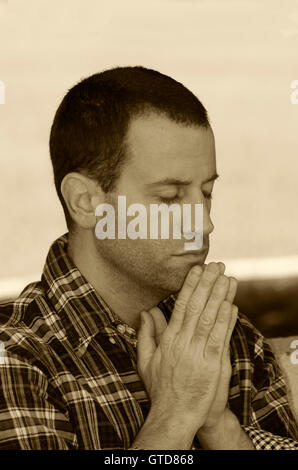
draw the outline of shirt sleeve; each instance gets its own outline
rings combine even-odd
[[[287,389],[286,384],[279,366],[270,346],[256,329],[254,329],[255,334],[253,370],[252,375],[251,405],[250,420],[249,426],[243,426],[244,431],[248,434],[256,450],[298,450],[298,427],[289,405],[287,395]]]
[[[277,436],[267,431],[260,430],[253,426],[242,426],[242,427],[246,433],[250,438],[256,450],[298,450],[298,442],[290,438],[286,438]]]
[[[6,353],[2,358],[0,366],[0,450],[65,450],[78,448],[76,436],[68,419],[67,411],[63,409],[63,404],[54,398],[54,393],[49,393],[50,385],[44,373],[37,367],[21,359],[18,355]]]

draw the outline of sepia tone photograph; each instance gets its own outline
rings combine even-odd
[[[201,450],[298,450],[298,0],[27,0],[0,0],[0,204],[1,208],[0,261],[0,450],[89,450],[112,451],[103,463],[139,466],[141,454],[148,464],[197,464]],[[170,460],[154,460],[153,451],[166,452]]]

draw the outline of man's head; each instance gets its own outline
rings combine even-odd
[[[125,273],[141,285],[159,288],[165,292],[171,292],[179,290],[188,271],[193,264],[204,263],[209,245],[208,237],[213,228],[210,218],[210,198],[216,173],[214,140],[205,108],[195,96],[181,84],[158,72],[140,67],[126,67],[109,70],[85,79],[68,92],[57,111],[51,131],[50,148],[56,188],[64,209],[69,230],[82,234],[89,230],[93,232],[93,239],[98,255],[115,270]],[[127,205],[138,202],[148,208],[151,203],[155,204],[176,202],[182,204],[202,203],[204,208],[204,246],[199,254],[184,254],[184,240],[129,240],[97,240],[95,234],[96,219],[94,214],[97,203],[107,202],[113,205],[117,214],[117,195],[126,195]]]

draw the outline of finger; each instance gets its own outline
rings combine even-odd
[[[196,327],[195,335],[203,337],[204,336],[207,342],[208,336],[214,325],[216,321],[219,310],[221,306],[227,295],[229,287],[229,280],[225,275],[220,275],[217,279],[215,283],[205,308],[199,318]]]
[[[163,334],[168,325],[165,317],[161,310],[157,307],[154,307],[149,311],[152,317],[154,322],[155,332],[155,339],[156,345],[159,345],[161,335]]]
[[[224,263],[222,262],[218,262],[215,264],[217,264],[219,268],[220,274],[224,274],[226,267]],[[208,265],[209,264],[205,264],[201,265],[201,266],[203,270],[204,271]]]
[[[234,299],[236,295],[238,283],[236,279],[233,277],[229,277],[230,284],[228,293],[226,299],[226,300],[232,304],[233,304]]]
[[[219,275],[219,268],[217,263],[209,263],[205,270],[200,278],[198,285],[194,291],[189,302],[187,306],[183,324],[182,328],[183,330],[183,334],[190,339],[193,335],[198,322],[199,318],[205,307],[215,283]]]
[[[237,281],[234,277],[230,277],[230,286],[229,291],[227,295],[226,300],[230,302],[232,304],[234,300],[236,294],[237,288]],[[226,267],[224,263],[223,262],[219,262],[217,263],[218,265],[220,270],[220,274],[223,275],[225,271]]]
[[[232,307],[230,303],[226,301],[223,301],[219,309],[216,321],[208,337],[205,348],[204,352],[205,356],[211,355],[221,357],[223,353],[223,351],[225,344],[225,340],[229,327],[232,314]]]
[[[170,334],[174,334],[178,333],[181,329],[185,315],[186,309],[187,304],[197,285],[199,281],[201,275],[203,271],[199,265],[195,265],[189,272],[175,302],[175,305],[168,325],[167,332]]]
[[[231,317],[230,321],[225,340],[224,348],[223,352],[223,356],[229,356],[230,354],[230,343],[233,331],[235,327],[238,317],[238,307],[234,305],[232,305],[232,308]]]
[[[147,311],[142,311],[140,315],[141,317],[141,323],[140,327],[138,331],[137,352],[138,368],[141,372],[144,369],[150,360],[156,349],[155,332],[154,322],[152,316]]]
[[[221,274],[223,275],[225,271],[226,267],[224,263],[223,262],[219,262],[217,263],[218,265],[220,270],[220,274]]]

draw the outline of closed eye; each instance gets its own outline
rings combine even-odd
[[[159,198],[162,203],[169,204],[178,203],[181,199],[182,198],[177,195],[176,196],[169,198],[164,197],[160,196]],[[212,193],[203,193],[204,197],[208,200],[212,200],[213,198],[213,197]]]
[[[177,195],[175,196],[170,198],[162,197],[160,196],[159,198],[162,203],[169,204],[177,203],[179,202],[181,198]]]

